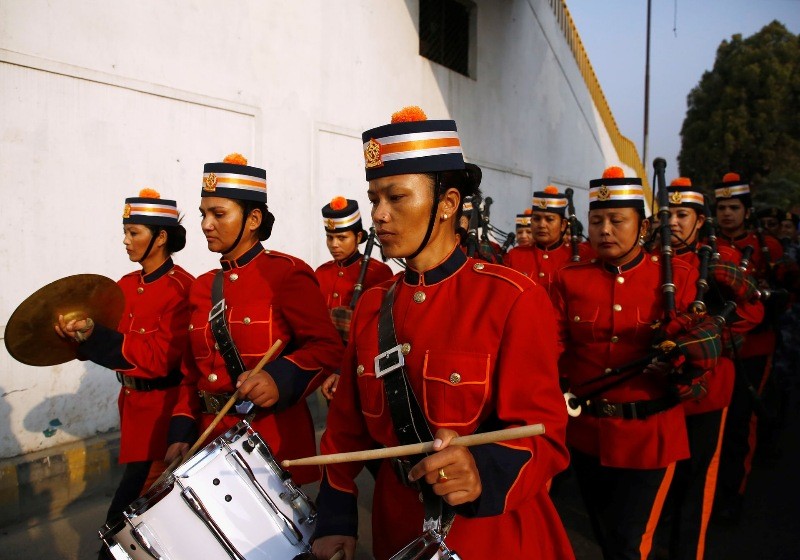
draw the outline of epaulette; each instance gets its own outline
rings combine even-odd
[[[264,254],[269,257],[282,258],[287,260],[293,265],[297,264],[297,259],[291,255],[277,251],[269,249],[265,249]]]
[[[483,275],[492,276],[503,280],[514,286],[519,290],[522,291],[528,286],[536,283],[520,272],[505,266],[501,265],[482,262],[476,262],[472,264],[473,272]]]
[[[194,279],[190,274],[183,269],[177,266],[176,266],[168,273],[168,277],[179,284],[183,290],[188,290],[194,280]]]

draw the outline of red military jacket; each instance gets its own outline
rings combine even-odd
[[[410,269],[398,277],[393,312],[397,340],[406,346],[405,362],[408,379],[433,434],[442,427],[465,434],[525,424],[545,423],[546,435],[471,448],[484,486],[478,501],[460,506],[447,540],[448,546],[471,558],[526,558],[549,559],[573,558],[572,550],[544,484],[567,465],[568,457],[565,445],[566,410],[558,384],[555,326],[551,305],[544,290],[513,270],[467,258],[461,250],[455,249],[443,263],[422,274]],[[358,303],[352,322],[351,338],[342,367],[342,375],[330,409],[321,447],[323,454],[398,445],[384,391],[383,381],[375,376],[374,358],[378,355],[377,326],[379,307],[391,283],[367,291]],[[377,477],[372,511],[374,554],[379,560],[388,558],[422,533],[423,512],[417,491],[401,484],[386,460]],[[317,505],[320,509],[316,535],[355,535],[357,529],[356,486],[354,480],[364,464],[347,463],[326,466]],[[531,352],[531,340],[537,340],[535,352]]]
[[[253,368],[278,338],[284,342],[279,357],[263,368],[274,378],[281,395],[273,410],[260,410],[251,423],[270,446],[278,460],[316,455],[313,423],[305,397],[315,390],[326,376],[338,368],[343,350],[341,341],[329,318],[312,269],[300,259],[275,251],[265,250],[261,244],[257,244],[235,261],[222,260],[227,321],[233,339],[247,368]],[[218,394],[232,393],[235,389],[222,357],[216,348],[208,320],[213,280],[218,271],[213,270],[199,277],[191,287],[190,351],[184,361],[185,376],[174,415],[194,419],[200,417],[200,429],[209,425],[214,415],[199,413],[198,389]],[[320,478],[318,467],[299,467],[292,472],[295,481],[301,484]],[[223,433],[244,417],[237,414],[228,414],[208,440]]]
[[[573,392],[581,397],[598,386],[579,389],[580,384],[603,374],[606,369],[624,365],[650,354],[657,330],[653,327],[664,318],[661,271],[659,256],[651,256],[642,251],[634,260],[619,268],[595,259],[563,268],[558,274],[553,290],[553,301],[557,314],[560,346],[563,350],[559,365]],[[644,419],[626,419],[615,417],[598,418],[585,412],[576,418],[571,418],[568,433],[568,442],[582,452],[599,458],[602,464],[609,467],[647,469],[662,468],[675,461],[688,457],[689,451],[683,410],[679,405]],[[604,393],[602,397],[613,403],[626,403],[659,399],[669,396],[672,387],[666,378],[643,373]],[[675,302],[677,311],[683,311],[694,298],[695,282],[699,273],[676,260],[673,264],[673,281],[676,286]]]
[[[741,252],[748,246],[753,247],[748,270],[759,281],[769,282],[773,279],[782,281],[783,267],[777,267],[773,272],[772,267],[783,257],[783,248],[779,241],[770,235],[763,235],[764,244],[769,251],[769,262],[767,262],[766,255],[756,233],[752,232],[746,232],[732,239],[720,233],[718,237],[718,247],[732,247]],[[770,355],[775,351],[776,343],[776,333],[770,324],[763,324],[746,338],[740,352],[740,358],[746,358],[761,355]]]
[[[564,266],[572,262],[572,246],[560,239],[558,242],[546,248],[541,248],[537,244],[527,247],[516,247],[510,250],[504,258],[504,264],[526,275],[545,288],[550,295],[551,285],[558,270]],[[585,259],[588,252],[579,245],[579,256],[581,260]]]
[[[722,409],[729,406],[735,381],[735,373],[732,360],[726,359],[721,359],[714,370],[707,376],[707,388],[708,394],[699,400],[687,400],[682,403],[687,415],[693,415]],[[740,301],[735,302],[737,306],[734,318],[729,319],[728,323],[734,333],[743,334],[753,329],[763,320],[764,314],[763,305],[757,301]],[[699,271],[700,260],[694,248],[685,248],[675,250],[675,259],[685,263],[690,267]],[[738,266],[742,256],[736,249],[726,246],[718,246],[718,251],[720,255],[720,262],[731,263]],[[712,281],[712,290],[714,285]]]
[[[140,271],[127,274],[117,282],[125,297],[124,311],[116,331],[97,324],[91,337],[79,347],[80,356],[134,378],[156,382],[169,376],[173,380],[170,388],[146,390],[122,387],[118,399],[121,431],[119,463],[163,460],[167,447],[167,435],[172,409],[177,399],[181,359],[187,344],[189,316],[188,293],[193,277],[169,259],[156,270],[146,275]]]
[[[357,250],[353,255],[341,263],[332,260],[325,263],[316,269],[315,273],[328,309],[343,306],[349,306],[353,297],[354,287],[358,280],[363,256]],[[393,273],[387,265],[370,257],[363,284],[364,291],[385,281],[392,277]]]

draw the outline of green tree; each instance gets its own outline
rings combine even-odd
[[[723,174],[730,171],[737,172],[744,178],[749,178],[754,187],[759,206],[771,201],[786,207],[800,204],[800,36],[792,34],[781,22],[774,21],[744,40],[740,34],[733,35],[730,41],[723,41],[718,49],[713,69],[704,73],[699,83],[689,94],[687,113],[681,130],[682,144],[678,158],[681,175],[691,177],[696,184],[708,187],[720,181]]]

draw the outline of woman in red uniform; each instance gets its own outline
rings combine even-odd
[[[640,246],[649,226],[644,214],[644,198],[640,178],[624,178],[621,168],[611,167],[599,179],[590,181],[589,239],[598,259],[561,268],[553,288],[553,298],[559,325],[559,336],[562,349],[560,370],[567,379],[572,391],[582,397],[597,386],[581,387],[586,381],[602,375],[607,369],[624,365],[651,353],[657,327],[665,318],[661,289],[661,267],[658,256],[648,256]],[[652,537],[677,461],[688,457],[688,444],[683,410],[665,373],[651,368],[624,383],[608,390],[585,406],[580,416],[571,419],[568,433],[573,465],[594,531],[606,559],[645,559],[649,557]],[[697,273],[681,262],[673,262],[676,309],[685,310],[693,298]]]
[[[531,209],[527,207],[522,214],[517,214],[515,218],[515,229],[516,247],[530,247],[533,243],[533,236],[531,226]],[[504,265],[505,263],[505,259],[508,257],[504,257]]]
[[[125,295],[124,313],[116,330],[87,320],[66,322],[61,316],[56,329],[59,334],[80,341],[78,358],[90,360],[115,371],[122,385],[118,400],[121,433],[119,463],[127,465],[107,513],[107,523],[113,524],[120,518],[125,507],[135,500],[166,467],[163,461],[167,447],[167,433],[172,409],[176,401],[181,378],[180,363],[188,335],[188,293],[193,277],[172,261],[171,255],[185,247],[185,229],[180,225],[176,201],[159,199],[159,194],[151,189],[143,189],[138,197],[126,199],[123,215],[124,243],[129,259],[141,265],[141,270],[126,275],[117,282]],[[99,558],[107,558],[107,552],[102,550]]]
[[[677,560],[700,560],[704,557],[706,533],[715,491],[724,424],[734,385],[735,376],[733,362],[727,358],[720,358],[714,370],[702,378],[703,393],[700,398],[690,398],[681,402],[685,411],[690,450],[690,458],[678,462],[667,502],[666,514],[671,528],[669,548],[671,558]],[[673,181],[669,187],[670,226],[675,258],[696,270],[700,270],[699,235],[706,220],[704,195],[693,187],[690,179],[681,177]],[[736,296],[736,316],[728,321],[733,331],[740,334],[745,333],[760,323],[763,317],[763,307],[760,302]],[[735,293],[717,280],[712,269],[709,280],[711,288],[704,299],[710,314],[720,311],[722,302]],[[717,246],[719,264],[736,272],[742,254],[730,247]]]
[[[330,320],[311,267],[298,258],[265,248],[260,244],[270,236],[274,218],[267,208],[266,171],[249,165],[243,156],[233,153],[222,162],[205,164],[200,208],[202,228],[210,250],[221,254],[221,269],[207,272],[195,281],[190,292],[190,350],[184,363],[185,377],[171,426],[171,445],[168,460],[187,450],[196,419],[201,430],[207,427],[238,385],[242,400],[224,418],[210,438],[220,435],[251,413],[251,424],[271,447],[278,459],[315,454],[314,428],[305,399],[339,364],[343,350],[341,342]],[[279,356],[259,371],[237,371],[218,350],[219,341],[212,332],[209,316],[214,295],[224,297],[227,328],[240,357],[240,369],[253,368],[278,338],[283,342]],[[295,482],[302,484],[319,479],[319,468],[300,467],[292,472]]]
[[[533,239],[532,245],[525,247],[517,247],[511,250],[505,258],[504,264],[526,275],[542,286],[549,292],[557,271],[572,260],[572,251],[570,245],[564,241],[568,223],[565,214],[567,206],[567,197],[559,193],[556,187],[549,185],[542,191],[534,192],[532,201],[531,228]]]
[[[363,133],[366,169],[373,219],[386,256],[406,259],[407,269],[400,278],[364,293],[356,310],[336,398],[332,401],[322,447],[324,453],[358,450],[435,437],[439,451],[417,462],[384,461],[377,477],[372,510],[374,555],[384,560],[423,533],[423,520],[436,521],[436,508],[444,506],[443,525],[455,514],[446,544],[468,558],[573,558],[564,530],[545,488],[545,483],[568,464],[564,440],[566,413],[558,385],[554,316],[545,291],[511,269],[470,259],[457,246],[456,230],[463,197],[479,192],[480,170],[464,162],[454,121],[427,121],[416,106],[393,115],[392,123]],[[357,517],[355,478],[363,463],[326,466],[318,500],[319,513],[313,550],[318,558],[327,560],[340,549],[352,560],[356,541]],[[543,436],[475,447],[447,446],[452,436],[543,422],[547,431]],[[405,368],[391,370],[387,364],[403,355]],[[534,355],[529,352],[531,339],[541,343]],[[374,365],[388,343],[394,347]]]
[[[353,298],[355,286],[359,279],[362,266],[363,256],[358,249],[358,245],[364,242],[366,238],[357,201],[336,197],[322,208],[322,212],[328,250],[333,258],[316,269],[315,273],[318,280],[329,311],[337,307],[349,307]],[[363,291],[387,280],[394,274],[388,266],[370,257],[363,283]],[[328,400],[332,399],[338,379],[338,374],[333,374],[322,384],[322,393]],[[349,333],[349,324],[336,326],[342,335],[342,329]]]

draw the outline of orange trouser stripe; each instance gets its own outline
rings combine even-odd
[[[696,554],[696,560],[703,560],[705,549],[705,542],[707,530],[713,504],[717,482],[719,467],[720,456],[722,447],[724,428],[728,409],[726,406],[722,411],[720,422],[720,426],[716,449],[707,469],[704,489],[700,531]]]
[[[674,474],[676,463],[674,462],[667,467],[665,474],[654,501],[642,540],[640,544],[639,551],[641,560],[647,560],[652,548],[652,539],[662,511]]]
[[[748,440],[748,451],[744,463],[744,475],[739,490],[739,495],[744,495],[749,476],[752,469],[752,462],[757,444],[757,434],[758,420],[757,415],[753,412],[750,420]],[[760,384],[757,390],[758,395],[762,395],[763,391],[772,369],[772,353],[767,358],[764,372],[762,376]]]

